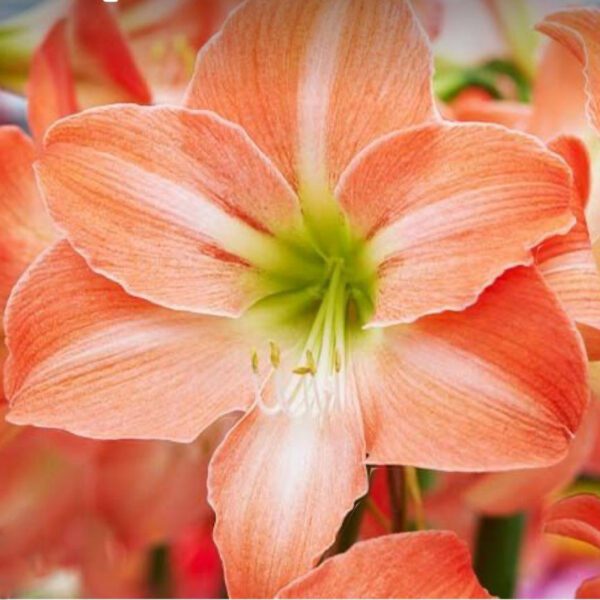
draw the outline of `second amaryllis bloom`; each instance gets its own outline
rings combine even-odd
[[[398,0],[249,0],[229,18],[222,31],[201,51],[184,108],[121,106],[97,109],[63,120],[49,131],[37,168],[39,182],[53,218],[66,237],[38,259],[16,286],[7,309],[6,332],[9,353],[5,381],[12,422],[56,427],[97,438],[135,437],[189,441],[220,415],[238,409],[248,411],[216,452],[209,478],[210,500],[218,515],[215,536],[222,555],[230,596],[270,596],[313,567],[333,540],[343,518],[367,488],[366,464],[406,464],[453,470],[507,469],[552,464],[565,455],[588,401],[585,355],[575,328],[534,266],[530,250],[551,236],[567,232],[575,222],[570,207],[574,186],[568,165],[532,137],[491,125],[445,123],[438,116],[431,91],[431,56],[428,42],[409,4]]]

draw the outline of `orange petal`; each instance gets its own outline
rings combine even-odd
[[[598,154],[595,149],[598,134],[592,127],[592,120],[586,117],[587,96],[586,91],[585,69],[577,58],[566,48],[557,42],[551,41],[544,53],[538,72],[534,92],[532,121],[530,127],[531,132],[547,140],[561,134],[577,135],[585,141],[591,153],[592,173],[597,173],[600,166]],[[596,241],[600,236],[600,178],[593,176],[586,213],[592,241]],[[550,24],[550,29],[546,31],[544,22],[542,28],[546,33],[555,32],[554,25]]]
[[[380,261],[378,298],[372,326],[412,321],[423,315],[450,309],[461,309],[475,301],[483,289],[509,267],[533,262],[530,249],[552,234],[568,230],[574,221],[570,210],[571,180],[567,167],[532,138],[491,125],[471,124],[432,124],[392,135],[372,145],[354,161],[342,178],[337,194],[352,223],[372,241],[375,254]]]
[[[367,435],[368,462],[376,464],[406,464],[444,470],[490,471],[550,465],[564,457],[588,402],[586,360],[580,340],[572,324],[537,272],[531,268],[516,268],[508,272],[483,293],[476,304],[459,313],[450,312],[424,318],[415,323],[373,332],[374,341],[354,359],[359,396],[362,403]]]
[[[566,487],[580,472],[591,451],[597,432],[600,413],[600,404],[592,401],[585,415],[565,458],[555,465],[540,469],[528,469],[481,475],[467,490],[466,497],[468,504],[479,512],[496,515],[509,515],[536,507],[548,496]]]
[[[596,129],[600,133],[600,39],[597,34],[600,29],[600,11],[596,8],[574,8],[549,15],[537,26],[538,30],[553,38],[573,53],[573,54],[583,66],[584,72],[587,102],[586,106],[589,119]]]
[[[587,461],[583,470],[586,474],[597,477],[600,476],[600,416],[596,422],[596,428],[597,434],[592,448]],[[598,380],[600,363],[595,363],[589,364],[590,380],[590,385],[592,392],[592,402],[600,402],[597,396],[598,390]]]
[[[479,583],[471,567],[471,559],[467,545],[451,531],[429,531],[424,532],[388,535],[354,545],[350,550],[326,561],[316,569],[285,588],[277,596],[282,598],[492,598]]]
[[[90,2],[86,0],[74,0],[68,19],[70,25],[72,69],[79,82],[77,93],[79,104],[83,108],[116,102],[134,102],[145,104],[151,101],[150,92],[144,79],[136,65],[127,42],[121,31],[110,6],[104,2]]]
[[[585,112],[585,83],[581,66],[575,57],[567,50],[557,42],[551,41],[545,48],[537,72],[533,93],[531,122],[528,130],[543,139],[549,139],[562,133],[581,134],[587,127]]]
[[[470,95],[465,96],[463,92],[452,104],[451,107],[453,118],[458,121],[469,122],[495,123],[513,129],[524,131],[528,128],[531,117],[531,106],[514,101],[498,101],[487,98],[475,97]]]
[[[35,150],[31,141],[19,128],[12,126],[2,126],[0,132],[0,314],[3,310],[11,289],[27,266],[54,238],[53,228],[37,189],[32,166],[35,154]]]
[[[206,502],[206,489],[205,484],[210,440],[204,435],[193,444],[184,445],[167,442],[156,442],[122,441],[102,444],[96,463],[96,497],[99,510],[121,541],[129,548],[147,548],[151,545],[163,542],[183,533],[184,529],[199,522],[203,518],[209,520],[209,509]],[[156,493],[162,489],[166,493]]]
[[[27,87],[28,105],[28,119],[30,127],[36,139],[41,140],[48,127],[58,119],[78,111],[75,93],[75,84],[70,64],[69,49],[67,37],[67,19],[62,19],[53,26],[33,56]]]
[[[581,599],[595,599],[600,598],[600,577],[596,577],[587,580],[582,583],[577,590],[576,594],[576,598]]]
[[[260,148],[267,153],[290,182],[309,186],[337,181],[338,176],[357,152],[382,134],[427,120],[434,116],[434,104],[431,91],[431,57],[426,37],[405,0],[335,0],[329,3],[318,0],[284,0],[274,3],[269,0],[250,0],[229,18],[220,34],[211,40],[200,52],[194,77],[188,90],[186,104],[193,108],[207,108],[243,126]]]
[[[333,542],[344,516],[353,507],[353,501],[367,491],[366,471],[363,464],[364,445],[359,415],[353,410],[331,412],[318,416],[308,413],[301,416],[267,415],[254,408],[230,433],[216,452],[209,469],[209,500],[217,515],[214,536],[223,560],[229,597],[272,597],[283,586],[310,569]]]
[[[416,14],[421,24],[431,40],[437,38],[441,31],[443,23],[444,11],[444,5],[442,0],[412,0],[411,3]]]
[[[600,497],[590,494],[580,494],[568,497],[554,504],[549,510],[546,516],[545,532],[572,538],[600,548]]]
[[[5,402],[4,393],[4,365],[7,355],[7,350],[3,339],[0,339],[0,404],[3,404]]]
[[[64,240],[54,246],[37,261],[20,280],[7,307],[6,332],[9,351],[5,372],[6,393],[11,405],[9,420],[14,423],[63,428],[83,436],[99,438],[153,438],[190,441],[221,414],[246,407],[251,399],[250,348],[244,348],[243,337],[234,330],[230,320],[167,310],[127,295],[119,286],[92,272]]]
[[[150,85],[154,103],[180,103],[193,72],[196,53],[218,28],[226,15],[228,2],[224,0],[180,0],[156,3],[140,2],[131,7],[122,1],[118,3],[120,21],[126,32],[126,36],[137,64]]]
[[[600,336],[600,277],[592,252],[592,248],[584,211],[590,188],[590,166],[586,148],[578,138],[567,136],[561,136],[549,142],[549,147],[564,158],[573,171],[575,188],[571,205],[571,209],[576,218],[576,225],[565,235],[555,236],[543,243],[535,252],[536,263],[550,286],[557,295],[570,316],[578,323],[586,326],[585,331],[591,328],[596,330],[595,334]]]
[[[51,437],[38,435],[34,430],[17,428],[4,422],[4,411],[0,409],[0,440],[8,434],[13,436],[10,443],[0,445],[0,463],[2,470],[2,479],[0,483],[0,509],[2,516],[2,535],[0,539],[0,560],[2,565],[0,584],[3,595],[14,595],[6,590],[4,580],[8,566],[14,561],[22,561],[25,557],[40,556],[49,556],[56,553],[56,541],[62,538],[67,527],[73,523],[73,516],[81,510],[82,488],[81,465],[62,454],[54,444]]]
[[[100,109],[69,118],[56,125],[46,136],[44,153],[38,165],[39,180],[54,218],[66,231],[71,242],[86,257],[93,269],[117,281],[130,292],[172,308],[219,314],[237,315],[254,300],[253,273],[239,252],[257,238],[271,239],[269,228],[289,226],[299,215],[297,200],[285,181],[240,129],[210,113],[163,107],[148,108],[120,106]]]

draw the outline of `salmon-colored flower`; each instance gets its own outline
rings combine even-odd
[[[67,236],[36,261],[13,291],[6,320],[9,355],[5,381],[11,421],[65,429],[97,438],[132,437],[190,441],[219,415],[239,408],[248,411],[216,452],[209,479],[210,497],[217,514],[216,534],[231,595],[269,596],[310,569],[331,543],[343,517],[366,488],[365,462],[411,464],[445,469],[482,470],[547,465],[564,457],[588,400],[584,353],[572,324],[532,263],[531,248],[573,226],[571,174],[565,163],[532,138],[493,126],[443,123],[437,114],[430,89],[431,59],[427,41],[408,3],[397,0],[281,1],[251,0],[239,9],[200,54],[184,108],[122,106],[97,109],[62,121],[49,131],[38,167],[39,181],[54,220]]]
[[[0,59],[0,83],[6,88],[20,93],[29,88],[31,97],[36,101],[30,108],[30,123],[38,138],[50,123],[58,107],[62,117],[83,108],[117,102],[180,102],[193,70],[195,54],[219,26],[230,9],[237,4],[237,0],[172,0],[158,3],[152,0],[122,1],[113,5],[94,0],[48,0],[38,7],[0,24],[0,50],[9,57],[6,64]]]
[[[568,537],[590,544],[600,549],[600,497],[589,494],[582,494],[563,499],[551,507],[546,517],[545,532]],[[577,591],[577,598],[598,598],[600,594],[600,576],[583,582]]]
[[[59,568],[70,568],[79,578],[79,593],[104,598],[108,591],[113,594],[130,579],[128,571],[121,572],[117,565],[133,560],[139,554],[145,562],[148,551],[155,545],[175,539],[189,526],[204,523],[209,526],[212,520],[206,501],[205,475],[209,452],[221,437],[222,425],[192,445],[184,446],[166,442],[98,442],[75,437],[65,433],[17,427],[2,422],[0,426],[0,567],[0,594],[12,596],[34,578]],[[134,582],[146,584],[146,569],[135,573]]]
[[[239,2],[239,0],[173,0],[165,2],[158,2],[151,0],[121,0],[118,5],[117,18],[133,54],[134,59],[150,88],[153,103],[167,102],[180,103],[193,71],[196,53],[220,26],[227,15]]]
[[[134,59],[126,39],[108,5],[103,2],[89,2],[85,0],[74,0],[60,5],[62,9],[49,14],[41,13],[39,26],[41,30],[48,29],[46,35],[33,52],[27,82],[29,101],[29,122],[35,136],[40,138],[45,130],[57,117],[65,116],[83,108],[120,101],[146,103],[152,99],[147,84]],[[34,28],[25,18],[23,27],[30,33]]]

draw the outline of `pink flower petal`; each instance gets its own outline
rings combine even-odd
[[[592,494],[581,494],[565,498],[552,506],[546,515],[545,532],[572,538],[600,548],[600,497]]]
[[[319,416],[308,413],[301,416],[267,415],[254,408],[230,433],[217,451],[211,463],[209,475],[209,500],[218,516],[214,536],[223,560],[228,591],[231,597],[273,597],[280,588],[310,569],[333,542],[344,516],[353,507],[353,502],[367,490],[366,470],[363,464],[364,447],[359,412],[335,410]]]
[[[569,315],[579,324],[584,325],[584,337],[600,337],[600,277],[593,253],[584,211],[590,188],[590,170],[589,159],[586,148],[578,138],[567,136],[560,136],[549,143],[550,149],[562,156],[572,169],[574,177],[574,191],[571,209],[576,218],[576,224],[568,233],[551,238],[542,244],[535,252],[536,263],[547,282],[559,298]],[[592,350],[594,344],[590,343],[588,348]]]
[[[122,284],[129,292],[171,308],[216,314],[237,315],[256,299],[255,274],[245,258],[239,256],[240,250],[271,239],[270,229],[290,227],[300,216],[296,198],[283,179],[240,129],[210,113],[163,107],[148,108],[120,106],[95,110],[64,120],[51,129],[45,141],[45,150],[38,164],[39,179],[52,215],[76,248],[86,257],[93,269]]]
[[[508,272],[484,292],[476,304],[460,313],[451,312],[424,318],[413,324],[373,332],[374,339],[353,360],[367,433],[368,462],[379,464],[406,464],[445,470],[489,471],[550,465],[564,457],[588,403],[586,359],[581,342],[572,324],[535,269],[517,268]]]
[[[571,194],[570,174],[566,166],[532,138],[491,125],[467,124],[432,124],[392,135],[372,145],[355,160],[341,179],[337,194],[353,225],[370,238],[380,261],[378,298],[371,326],[413,321],[421,316],[446,310],[458,310],[473,303],[484,289],[507,268],[532,262],[530,249],[554,233],[568,231],[574,220],[570,210]]]
[[[508,515],[535,508],[553,493],[562,489],[573,481],[582,470],[584,464],[590,454],[597,432],[600,413],[600,405],[595,400],[590,405],[565,458],[557,464],[541,469],[527,469],[497,473],[484,474],[468,488],[465,495],[467,503],[481,513],[497,515]]]
[[[62,19],[53,26],[33,56],[27,87],[28,103],[28,121],[34,136],[37,140],[42,140],[45,131],[58,119],[77,112],[78,108],[74,78],[69,57],[68,34],[68,24],[66,19]]]
[[[251,348],[244,343],[244,335],[234,328],[235,322],[224,318],[206,317],[164,309],[127,295],[119,286],[92,272],[83,260],[64,240],[53,247],[33,264],[14,291],[7,309],[6,342],[10,352],[5,368],[5,388],[11,407],[8,418],[12,423],[62,428],[81,435],[98,438],[152,438],[190,441],[222,414],[247,407],[252,398],[250,360]]]
[[[271,157],[290,182],[305,185],[334,184],[342,171],[356,153],[382,134],[427,120],[434,116],[434,105],[430,87],[431,57],[426,38],[408,3],[402,0],[337,0],[326,2],[319,0],[281,0],[275,3],[265,0],[250,0],[229,18],[223,29],[200,53],[186,102],[189,107],[213,110],[225,118],[242,125],[261,149]]]
[[[467,546],[453,532],[441,531],[428,531],[384,536],[355,545],[345,553],[331,558],[309,574],[295,581],[277,595],[282,598],[492,598],[478,582],[471,565],[471,559]]]
[[[0,130],[0,314],[4,308],[12,287],[28,265],[56,236],[36,186],[33,170],[35,151],[32,141],[17,127],[3,126]]]
[[[600,133],[600,39],[597,34],[600,29],[600,9],[591,8],[576,8],[555,13],[548,16],[537,26],[538,30],[551,37],[571,51],[584,68],[584,74],[586,85],[587,108],[589,119],[594,126]]]

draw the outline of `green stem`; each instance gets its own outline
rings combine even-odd
[[[407,522],[406,503],[406,488],[404,470],[402,466],[387,466],[387,474],[391,515],[391,533],[398,533],[406,529]]]
[[[493,595],[503,598],[513,598],[517,581],[520,551],[525,521],[523,513],[507,517],[481,517],[479,521],[475,555],[475,571],[482,585]]]
[[[172,587],[170,559],[170,551],[168,545],[158,545],[150,550],[148,558],[148,587],[149,597],[154,598],[168,598],[173,596]]]

